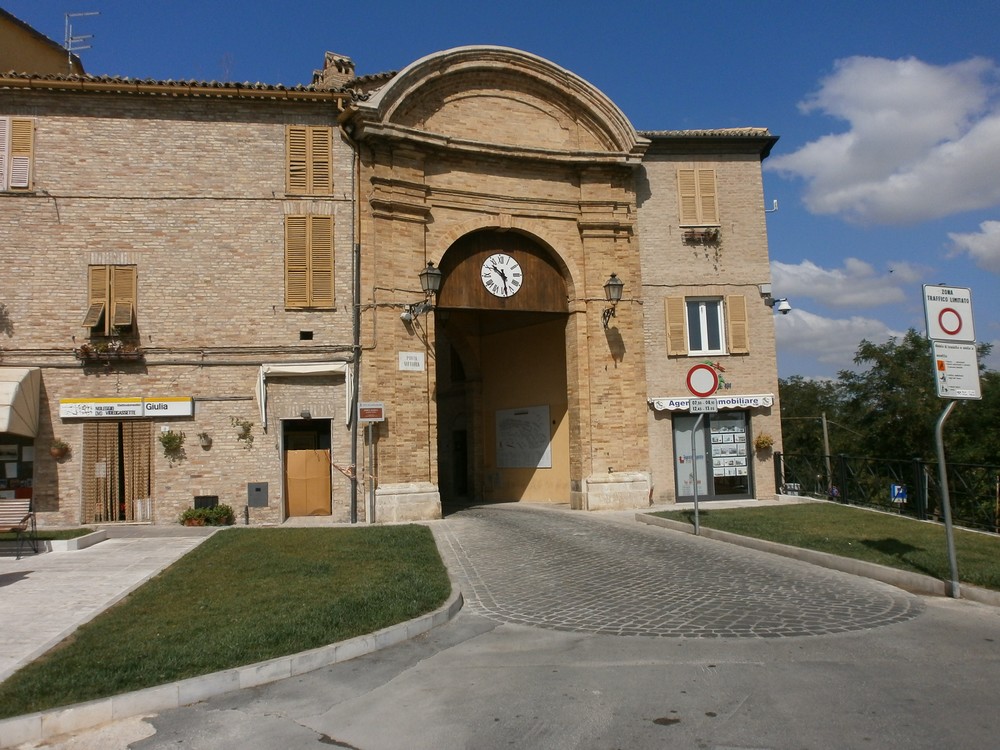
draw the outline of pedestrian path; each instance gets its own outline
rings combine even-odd
[[[169,530],[147,527],[127,527],[112,531],[113,537],[85,549],[62,552],[25,553],[19,561],[5,549],[0,556],[0,681],[54,646],[78,628],[201,543],[211,532],[178,528]]]

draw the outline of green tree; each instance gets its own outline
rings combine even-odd
[[[982,400],[971,400],[958,404],[945,424],[944,441],[948,461],[1000,466],[1000,373],[993,371],[981,373]],[[981,360],[989,350],[981,347]]]
[[[849,424],[865,437],[849,453],[882,458],[902,459],[916,457],[931,459],[935,456],[934,427],[944,405],[935,392],[929,339],[912,328],[900,339],[894,336],[881,346],[864,339],[860,344],[854,359],[859,371],[840,371],[839,376]]]
[[[805,379],[801,376],[793,376],[787,379],[779,379],[779,391],[781,411],[783,448],[786,453],[809,455],[824,455],[825,451],[822,422],[822,415],[826,415],[828,422],[831,456],[846,449],[846,442],[836,426],[841,422],[842,403],[839,384],[832,380]]]

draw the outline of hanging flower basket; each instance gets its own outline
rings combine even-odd
[[[79,361],[86,363],[91,362],[136,361],[143,359],[144,355],[140,348],[134,344],[117,340],[94,343],[85,343],[74,350],[74,354]]]
[[[754,448],[759,451],[765,451],[771,449],[774,444],[774,440],[772,436],[767,433],[761,433],[754,438]]]
[[[705,244],[717,242],[719,239],[719,227],[697,227],[695,228],[688,228],[683,230],[683,239],[687,242]]]
[[[70,450],[69,444],[59,439],[54,439],[49,447],[49,452],[52,457],[58,460],[63,458],[69,454]]]

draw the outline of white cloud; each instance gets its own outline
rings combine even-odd
[[[881,321],[854,315],[847,319],[830,319],[801,310],[794,310],[787,315],[776,318],[776,338],[779,351],[810,356],[824,364],[836,366],[840,369],[849,368],[860,343],[864,339],[877,343],[883,343],[893,336],[902,337],[902,333],[893,331]]]
[[[994,62],[980,57],[946,66],[931,65],[912,58],[893,60],[865,57],[853,57],[838,61],[832,75],[822,81],[819,91],[799,106],[805,114],[816,110],[849,123],[847,132],[823,136],[791,154],[772,156],[765,167],[787,176],[804,178],[808,184],[804,202],[812,213],[835,214],[866,224],[901,224],[942,217],[958,212],[1000,205],[1000,180],[996,179],[996,166],[1000,161],[1000,109],[993,84],[1000,71]]]
[[[1000,273],[1000,221],[986,221],[980,224],[980,233],[949,233],[949,238],[954,244],[956,251],[968,253],[980,268],[996,273]]]
[[[771,262],[772,286],[777,296],[790,298],[794,304],[794,298],[809,297],[833,308],[870,308],[886,304],[904,302],[905,294],[900,285],[919,278],[920,274],[913,264],[903,263],[893,265],[892,270],[886,273],[878,273],[870,263],[854,258],[846,258],[842,268],[829,269],[821,267],[808,260],[795,264],[788,264],[777,261]]]

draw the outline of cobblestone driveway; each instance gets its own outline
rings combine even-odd
[[[448,566],[458,577],[468,608],[493,620],[563,630],[611,634],[709,638],[807,636],[862,630],[914,618],[923,608],[920,599],[891,586],[759,552],[636,523],[627,525],[600,515],[519,505],[479,506],[451,515],[437,528]]]

